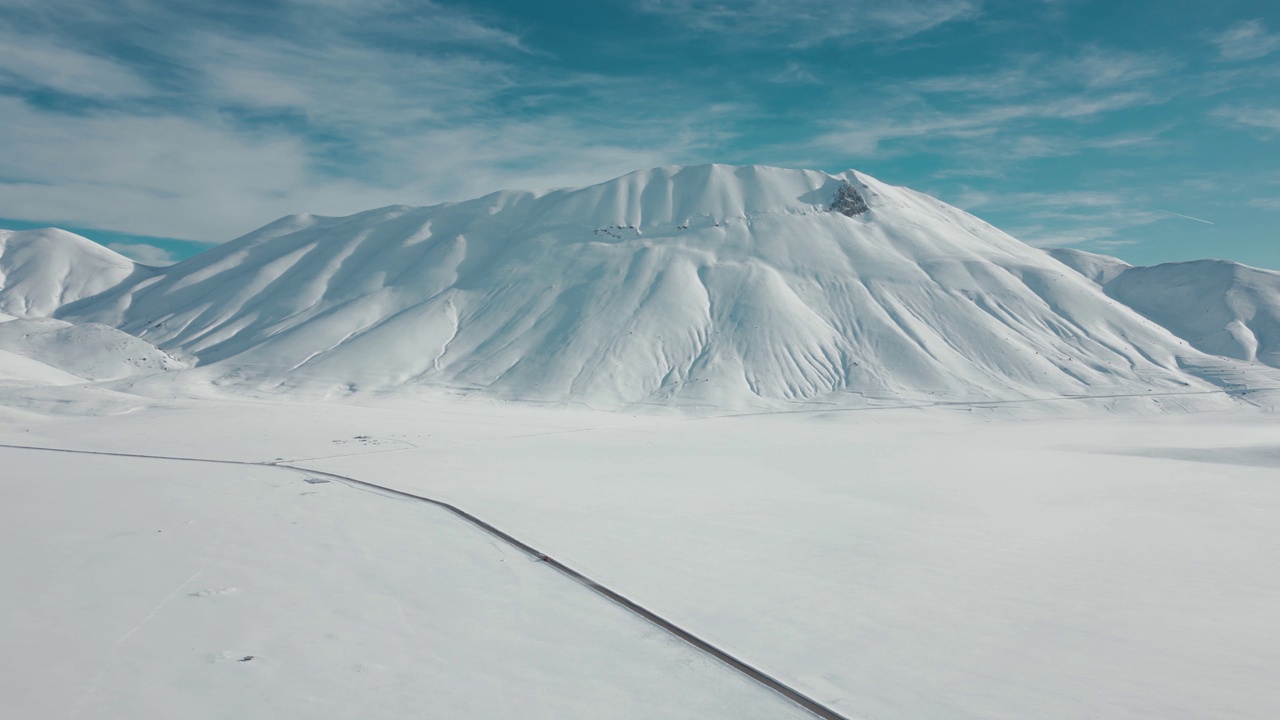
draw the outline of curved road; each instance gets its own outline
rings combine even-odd
[[[328,478],[348,485],[392,497],[425,503],[444,510],[553,568],[583,586],[721,662],[755,682],[777,693],[822,720],[849,720],[842,715],[775,677],[757,668],[635,602],[457,506],[438,500],[346,476],[278,462],[257,462],[54,448],[0,443],[0,448],[24,450],[171,461],[274,468]]]

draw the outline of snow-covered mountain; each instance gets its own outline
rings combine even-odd
[[[140,265],[84,237],[53,228],[23,231],[0,230],[0,385],[66,385],[102,380],[114,380],[184,367],[182,363],[143,340],[116,329],[95,323],[73,324],[47,317],[66,305],[151,274],[151,269]]]
[[[1205,353],[1280,367],[1280,272],[1259,269],[1228,261],[1211,260],[1171,263],[1148,267],[1134,267],[1118,259],[1069,249],[1050,250],[1051,255],[1098,284],[1107,294],[1161,325]]]
[[[503,192],[466,202],[425,207],[388,207],[347,217],[291,216],[175,266],[130,278],[107,292],[62,308],[60,318],[113,325],[237,380],[263,385],[319,384],[354,389],[385,389],[420,383],[484,389],[507,397],[581,400],[612,405],[646,401],[733,404],[756,398],[807,399],[843,394],[965,398],[1008,398],[1180,389],[1201,384],[1179,370],[1179,356],[1196,353],[1165,330],[1105,295],[1095,283],[972,216],[915,191],[887,185],[861,174],[714,165],[645,170],[588,188],[543,192]]]
[[[62,306],[113,287],[134,275],[146,275],[147,269],[104,247],[78,235],[54,228],[22,231],[0,230],[0,312],[13,316],[43,317],[51,314]]]

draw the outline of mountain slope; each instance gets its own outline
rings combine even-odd
[[[1205,353],[1280,367],[1280,273],[1221,260],[1206,260],[1163,264],[1150,267],[1133,267],[1117,259],[1073,250],[1053,250],[1051,255],[1099,284],[1107,294],[1161,325]]]
[[[539,193],[504,192],[467,202],[419,208],[389,207],[342,218],[291,216],[209,252],[63,309],[61,317],[107,323],[210,366],[227,378],[271,386],[316,383],[350,389],[388,389],[418,382],[489,390],[508,397],[581,400],[607,404],[676,400],[727,405],[755,398],[812,399],[837,393],[954,398],[1011,398],[1184,388],[1200,384],[1179,371],[1179,355],[1193,352],[1164,330],[1105,296],[1094,283],[974,217],[922,194],[851,172],[836,176],[810,171],[712,165],[645,170],[592,187]]]
[[[0,230],[0,311],[8,315],[38,317],[49,316],[61,306],[104,291],[115,286],[135,274],[145,274],[143,267],[126,258],[79,235],[52,228],[18,231]]]
[[[112,380],[182,368],[181,363],[143,340],[113,328],[95,323],[73,324],[50,318],[32,318],[0,321],[0,350],[36,361],[86,380]]]
[[[0,349],[0,389],[11,387],[49,386],[72,385],[82,383],[84,379],[28,357]]]

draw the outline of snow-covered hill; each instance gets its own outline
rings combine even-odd
[[[1280,273],[1220,260],[1206,260],[1163,264],[1150,267],[1133,267],[1115,258],[1068,249],[1050,250],[1051,255],[1100,285],[1107,294],[1168,329],[1204,353],[1280,367]]]
[[[183,368],[182,363],[143,340],[113,328],[95,323],[73,324],[50,318],[30,318],[0,321],[0,351],[26,358],[75,376],[83,381],[113,380]]]
[[[82,383],[84,379],[58,369],[34,359],[0,349],[0,389],[9,387],[50,386],[72,385]]]
[[[1200,383],[1179,371],[1179,355],[1196,354],[1162,328],[1107,297],[1096,284],[991,226],[934,198],[850,171],[837,176],[812,171],[714,165],[643,170],[593,187],[537,193],[504,192],[453,205],[384,208],[346,217],[291,216],[185,262],[127,281],[100,296],[65,307],[59,317],[110,324],[174,352],[193,356],[226,377],[268,386],[311,384],[353,389],[384,389],[419,383],[484,389],[504,396],[531,399],[576,399],[611,405],[648,401],[734,404],[755,399],[810,399],[839,394],[990,399],[1187,389]]]
[[[0,230],[0,385],[66,385],[98,380],[113,380],[183,367],[181,363],[143,340],[108,326],[90,323],[77,325],[47,317],[66,305],[134,280],[149,277],[152,271],[82,236],[52,228],[23,231]]]
[[[0,230],[0,312],[13,316],[41,317],[50,315],[61,306],[114,287],[131,276],[145,276],[147,269],[120,255],[79,235],[52,228],[18,231]]]

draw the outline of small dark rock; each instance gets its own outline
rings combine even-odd
[[[837,190],[836,195],[829,208],[830,212],[837,212],[846,216],[852,217],[866,212],[869,208],[865,200],[849,182],[843,182]]]

